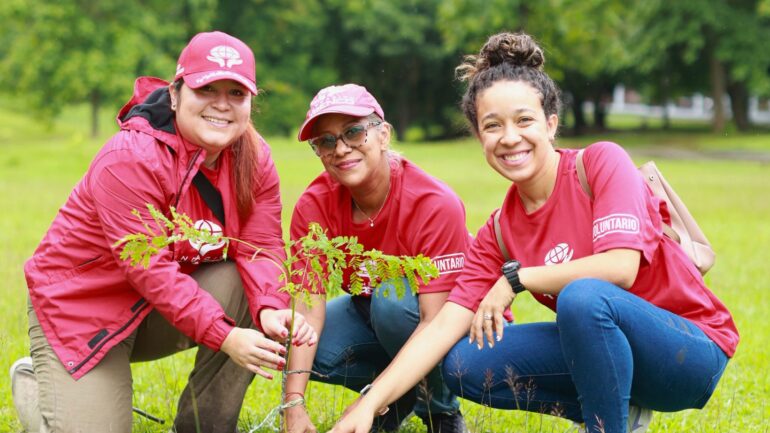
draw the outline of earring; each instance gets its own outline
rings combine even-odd
[[[174,111],[176,110],[176,104],[175,102],[171,104],[171,110]]]

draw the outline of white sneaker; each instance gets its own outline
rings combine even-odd
[[[23,357],[15,362],[10,368],[11,388],[13,403],[16,409],[20,422],[25,432],[35,432],[39,431],[40,415],[38,404],[38,385],[36,381],[31,358],[29,357]]]
[[[645,433],[648,429],[652,419],[652,410],[633,405],[629,405],[628,422],[628,433]]]

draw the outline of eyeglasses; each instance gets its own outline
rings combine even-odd
[[[310,139],[309,144],[318,157],[329,157],[336,149],[338,140],[342,140],[345,145],[352,149],[356,149],[366,143],[368,135],[367,130],[373,127],[378,126],[383,122],[372,122],[365,124],[356,124],[347,128],[340,134],[336,136],[328,133]]]

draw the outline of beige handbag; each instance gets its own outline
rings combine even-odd
[[[651,189],[654,195],[665,201],[671,218],[671,226],[664,223],[663,230],[665,235],[679,243],[683,250],[703,275],[715,264],[715,253],[705,235],[684,203],[665,179],[653,161],[649,161],[638,168],[644,180]],[[578,178],[583,189],[592,200],[593,196],[590,186],[587,181],[585,169],[582,159],[583,149],[578,152],[576,163]]]

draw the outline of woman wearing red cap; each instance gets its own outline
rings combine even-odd
[[[578,150],[553,147],[559,122],[559,89],[543,70],[544,52],[528,34],[500,33],[491,37],[479,52],[457,70],[469,83],[461,105],[490,167],[512,183],[499,214],[499,231],[492,216],[478,232],[463,272],[445,304],[429,326],[411,340],[367,394],[333,429],[334,433],[367,433],[377,410],[402,395],[441,359],[450,390],[462,390],[464,397],[491,407],[551,414],[585,424],[577,430],[593,433],[641,433],[648,428],[652,410],[669,412],[704,407],[738,344],[739,336],[729,311],[705,285],[699,271],[676,242],[662,233],[666,210],[645,184],[627,153],[615,143],[601,142],[589,145],[581,155],[592,196],[580,184],[577,165]],[[556,313],[556,321],[504,325],[503,312],[525,290]],[[505,246],[513,260],[505,259],[501,244]]]
[[[190,379],[179,400],[175,431],[235,432],[244,393],[255,374],[273,378],[264,368],[281,369],[283,346],[272,340],[286,338],[290,319],[286,296],[279,293],[279,268],[266,260],[253,260],[254,251],[235,242],[224,261],[222,243],[216,245],[179,242],[155,256],[148,269],[132,267],[120,258],[115,243],[126,234],[146,231],[131,213],[135,208],[148,220],[147,203],[167,214],[172,206],[191,217],[194,224],[262,247],[266,258],[281,261],[285,256],[280,224],[281,208],[278,179],[269,148],[250,123],[252,97],[256,94],[254,54],[242,41],[221,32],[196,34],[180,55],[174,83],[146,77],[137,79],[133,99],[118,113],[119,132],[99,151],[82,180],[78,183],[25,268],[30,298],[29,310],[31,362],[23,360],[12,368],[14,400],[24,427],[30,431],[81,432],[130,432],[132,427],[132,389],[131,362],[153,360],[195,346],[199,347]],[[318,337],[301,317],[295,341],[313,344]]]
[[[306,312],[307,319],[316,330],[322,330],[317,347],[303,347],[292,354],[290,369],[312,369],[324,376],[313,375],[310,379],[342,385],[359,392],[383,370],[412,334],[429,323],[444,301],[463,265],[471,239],[466,227],[464,205],[450,188],[393,151],[389,150],[392,128],[385,120],[383,110],[373,96],[361,85],[348,84],[323,88],[313,99],[298,138],[309,143],[325,169],[307,188],[296,204],[291,223],[291,238],[296,239],[306,234],[309,222],[317,222],[332,236],[356,236],[366,249],[377,249],[391,255],[423,255],[431,257],[439,269],[440,277],[419,288],[419,296],[414,296],[409,289],[405,298],[386,297],[381,293],[385,285],[379,286],[376,293],[365,283],[363,294],[354,296],[347,294],[326,302],[323,294],[315,295],[312,309]],[[427,376],[427,395],[415,403],[417,393],[413,390],[391,407],[389,412],[378,419],[375,428],[387,431],[396,431],[402,421],[413,409],[431,431],[447,433],[466,430],[455,395],[448,391],[437,368]],[[314,432],[315,428],[302,405],[285,410],[289,430],[296,433]],[[309,377],[305,374],[290,376],[287,383],[287,402],[303,397]],[[369,277],[359,272],[366,283]]]

